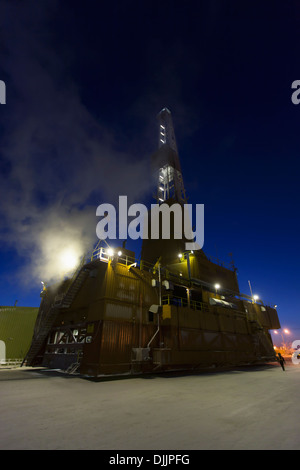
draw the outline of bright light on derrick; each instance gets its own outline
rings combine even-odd
[[[77,267],[78,261],[78,255],[71,249],[66,249],[61,253],[60,257],[61,265],[62,265],[62,269],[66,272],[73,270]]]

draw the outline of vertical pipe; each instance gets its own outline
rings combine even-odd
[[[188,308],[190,308],[190,289],[188,288],[186,289],[187,295],[187,300]]]
[[[161,267],[160,263],[158,263],[158,267],[159,281],[159,303],[160,307],[162,305],[161,292]]]
[[[186,256],[187,263],[188,275],[189,279],[191,279],[191,269],[190,262],[189,253],[187,253]]]
[[[140,293],[140,311],[139,328],[139,348],[141,348],[141,341],[142,325],[142,293]]]

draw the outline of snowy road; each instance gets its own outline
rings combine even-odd
[[[100,381],[90,381],[76,376],[66,377],[58,373],[48,374],[31,369],[0,370],[0,449],[81,449],[134,450],[273,449],[300,449],[299,427],[300,405],[299,395],[300,367],[289,362],[284,373],[278,365],[215,373],[191,375],[145,377]]]

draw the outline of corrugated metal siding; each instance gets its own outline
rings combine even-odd
[[[213,313],[207,312],[202,312],[200,319],[201,319],[201,328],[205,330],[214,330],[218,331],[219,329],[218,315]]]
[[[106,303],[105,312],[105,319],[118,319],[122,321],[126,320],[130,321],[135,314],[136,310],[136,306],[132,305],[132,304],[112,302],[108,302]]]
[[[180,307],[173,307],[177,309],[178,320],[179,326],[181,326],[193,328],[201,328],[201,318],[202,312],[199,310],[192,310],[188,308]]]
[[[235,320],[232,314],[227,315],[223,313],[224,314],[219,314],[219,320],[220,330],[223,331],[230,332],[234,332],[235,330]]]
[[[281,327],[278,315],[276,310],[275,309],[268,306],[266,306],[266,310],[268,314],[270,325],[270,329],[280,329]]]
[[[6,359],[24,358],[30,346],[33,334],[34,327],[38,312],[38,307],[0,307],[0,340],[4,341],[6,346]]]
[[[157,329],[157,317],[154,315],[154,322],[149,323],[148,312],[150,305],[158,303],[157,289],[151,286],[152,273],[135,269],[129,271],[129,267],[108,263],[101,268],[97,276],[87,280],[79,294],[78,301],[63,315],[64,320],[79,321],[95,322],[97,334],[95,333],[91,342],[84,345],[83,369],[96,375],[104,373],[118,373],[131,370],[132,348],[147,346]],[[250,324],[247,318],[257,316],[262,310],[252,303],[249,307],[250,314],[246,316],[240,312],[214,307],[209,310],[195,310],[169,305],[168,318],[161,319],[161,329],[151,344],[151,348],[158,348],[161,340],[164,348],[172,348],[172,365],[181,364],[197,364],[204,360],[211,362],[240,361],[248,357],[254,359],[260,346],[255,344],[250,332]],[[268,339],[264,337],[260,340],[261,349],[270,353],[272,346],[268,349]],[[85,299],[86,310],[81,305]]]
[[[110,298],[114,298],[118,299],[122,301],[124,300],[128,302],[135,303],[139,302],[139,285],[141,281],[132,273],[128,269],[128,267],[121,265],[117,265],[113,268],[110,263],[107,268],[106,279],[106,291],[105,296]]]
[[[248,326],[246,318],[241,317],[237,316],[235,319],[235,326],[236,332],[243,334],[247,334],[249,333]]]
[[[141,330],[138,323],[121,322],[111,321],[104,321],[103,324],[100,351],[100,363],[124,363],[131,362],[131,353],[133,347],[138,347],[140,341],[141,347],[145,347],[153,335],[156,330],[156,325],[142,325]],[[141,333],[141,338],[139,339],[140,331]]]

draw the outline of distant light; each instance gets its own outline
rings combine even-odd
[[[288,329],[284,329],[283,331],[287,334],[289,334],[290,333]]]
[[[272,332],[275,334],[279,334],[278,333],[276,330]]]
[[[259,298],[259,296],[258,295],[254,295],[253,298],[254,300],[258,300]]]
[[[215,289],[219,289],[221,287],[220,284],[215,284],[214,288],[215,286]]]
[[[113,257],[114,252],[110,247],[107,251],[107,255],[111,257],[112,255]]]
[[[182,258],[183,254],[182,256],[182,253],[179,253],[178,256],[180,258]]]
[[[118,251],[118,256],[121,256],[122,255],[122,251]]]
[[[273,308],[277,308],[277,305],[274,305]]]

